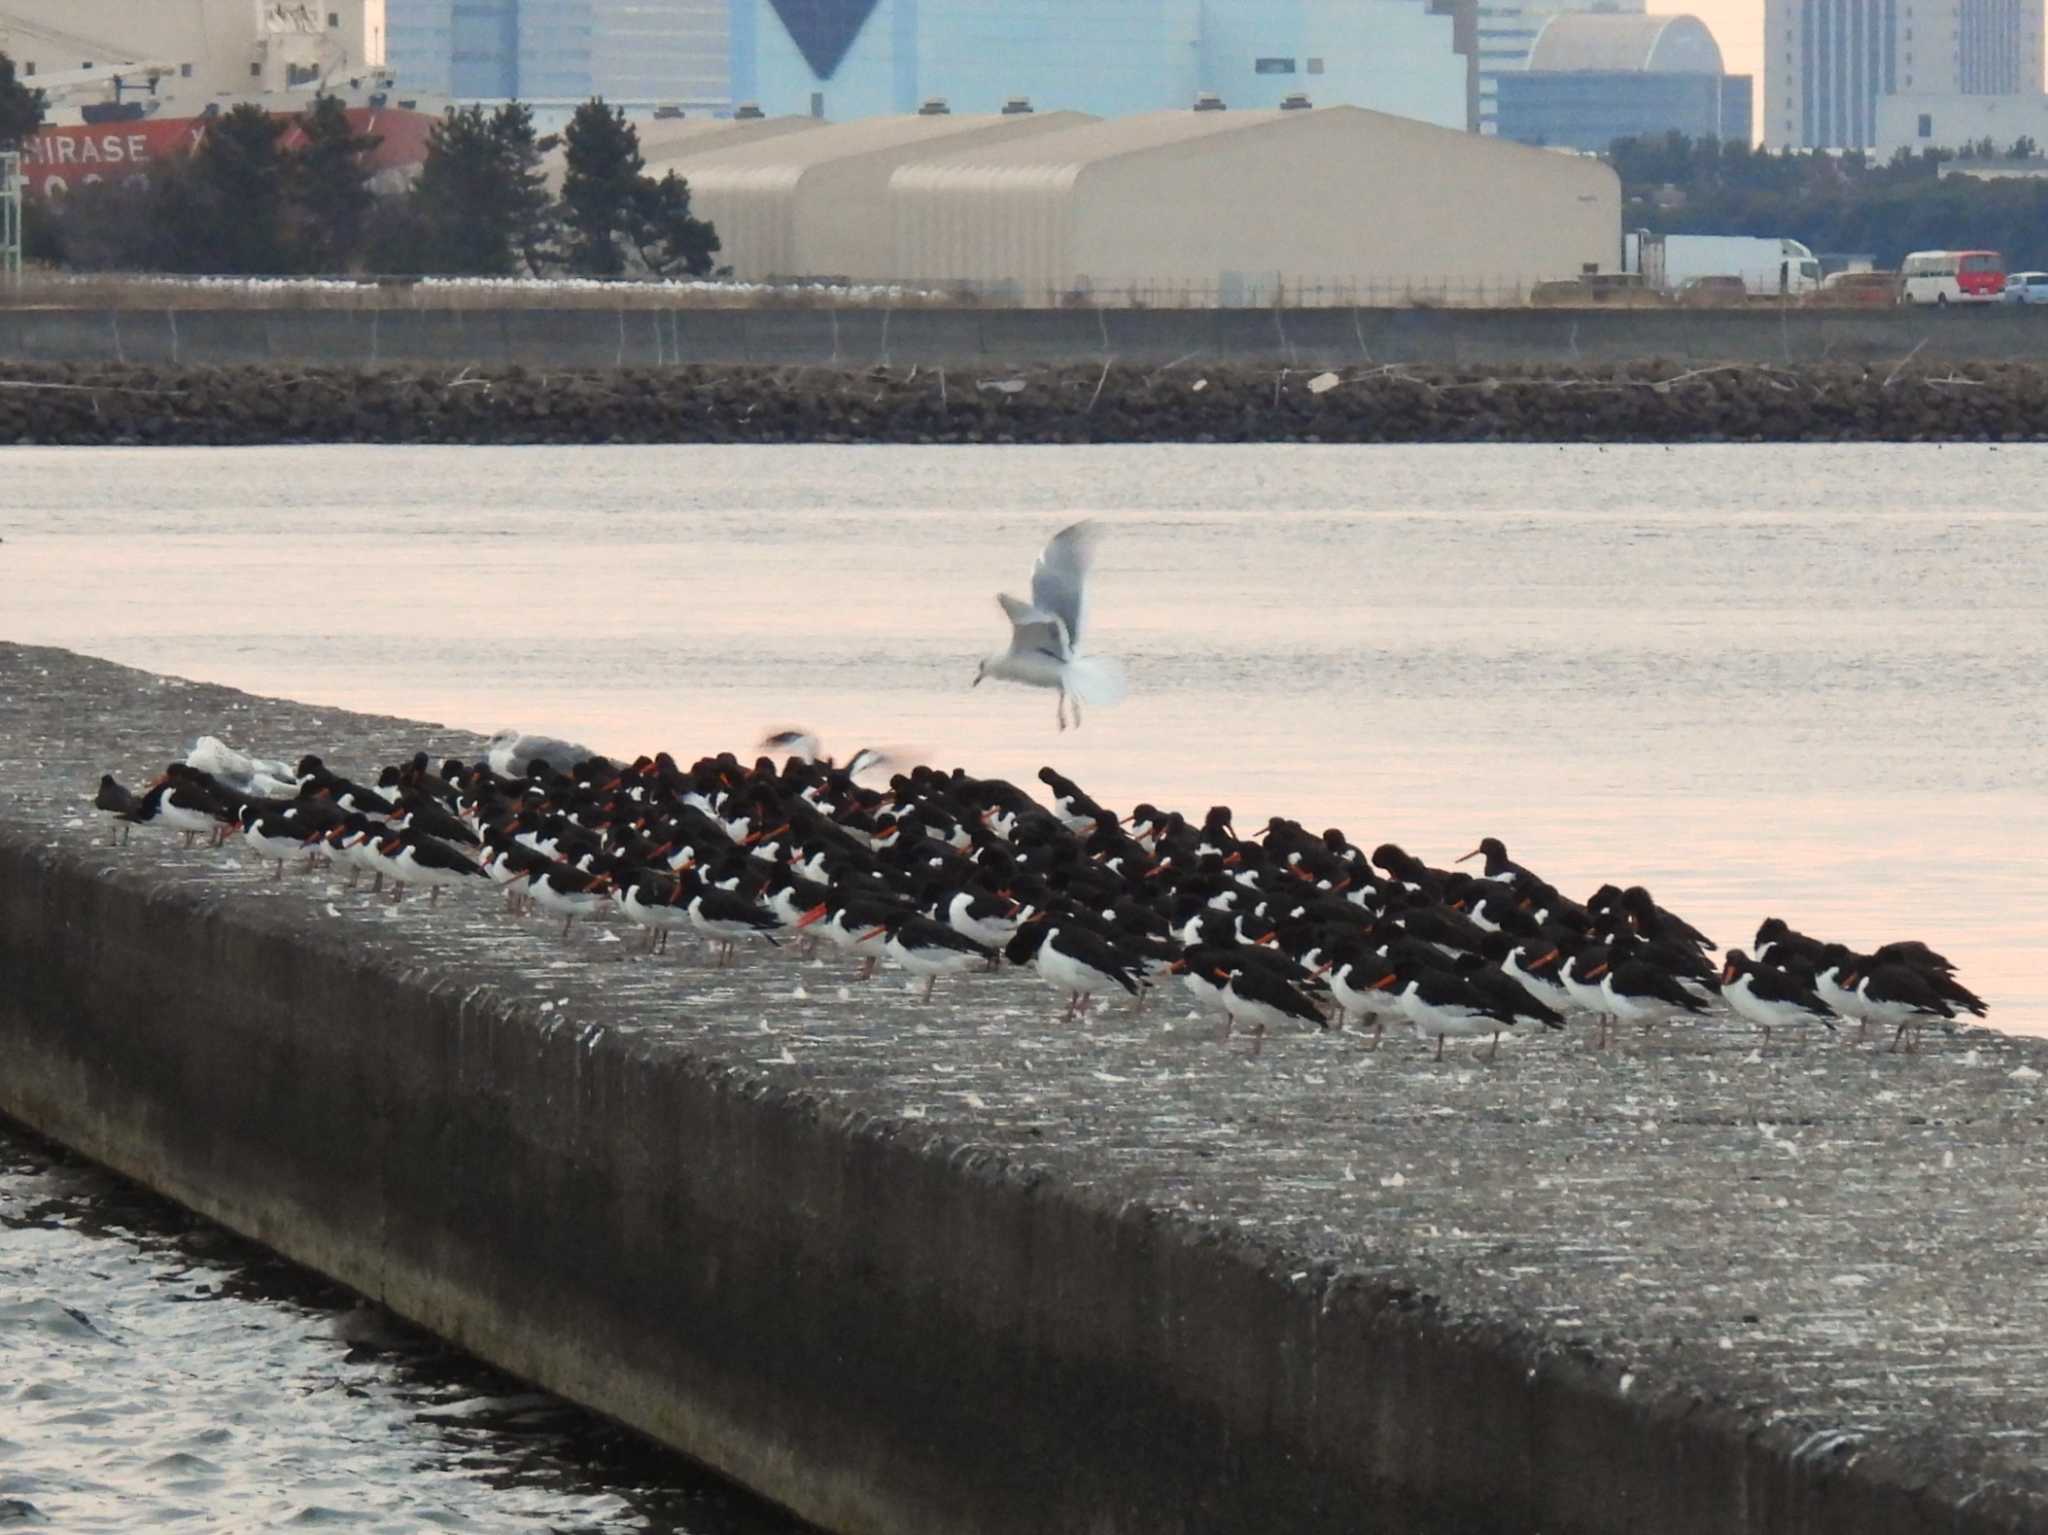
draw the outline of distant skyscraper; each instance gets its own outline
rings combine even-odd
[[[1764,141],[1767,146],[1866,149],[1877,144],[1876,101],[1885,94],[1958,95],[2039,93],[2043,82],[2042,0],[1766,0]]]
[[[530,101],[575,101],[594,95],[636,106],[675,104],[700,112],[730,107],[731,0],[389,0],[390,61],[403,89],[447,94],[461,100],[518,98]]]
[[[1960,0],[1958,11],[1958,92],[1973,95],[2033,94],[2043,90],[2043,0]]]

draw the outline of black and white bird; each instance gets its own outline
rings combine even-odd
[[[261,859],[275,863],[274,879],[282,879],[285,861],[307,854],[324,829],[319,826],[308,826],[302,818],[295,818],[288,808],[265,809],[251,805],[245,807],[238,823],[244,841]],[[313,860],[308,856],[309,869]]]
[[[1247,962],[1240,955],[1235,962],[1218,966],[1214,973],[1223,986],[1222,1004],[1233,1027],[1252,1035],[1254,1055],[1260,1052],[1267,1032],[1283,1027],[1290,1021],[1309,1025],[1321,1031],[1327,1022],[1315,1005],[1284,980]]]
[[[1896,1028],[1891,1048],[1897,1052],[1903,1040],[1909,1053],[1918,1051],[1920,1030],[1928,1022],[1947,1024],[1955,1018],[1955,1010],[1937,991],[1926,976],[1906,964],[1878,963],[1868,969],[1853,971],[1843,978],[1843,987],[1853,990],[1862,1013],[1869,1020]]]
[[[1608,958],[1588,972],[1588,979],[1597,977],[1606,1012],[1619,1023],[1637,1023],[1647,1029],[1653,1025],[1680,1015],[1699,1015],[1708,1011],[1708,1005],[1680,982],[1679,978],[1650,959],[1641,945],[1620,938],[1610,947]]]
[[[1445,1038],[1491,1038],[1496,1052],[1500,1033],[1516,1026],[1516,1016],[1495,1006],[1459,974],[1431,968],[1402,966],[1390,991],[1400,1009],[1423,1039],[1436,1038],[1436,1059],[1442,1060]],[[1534,1005],[1526,999],[1522,1005]]]
[[[1790,973],[1757,962],[1740,949],[1728,951],[1723,964],[1721,994],[1737,1014],[1761,1027],[1765,1041],[1769,1042],[1773,1028],[1782,1028],[1798,1022],[1820,1022],[1833,1033],[1836,1029],[1835,1014],[1807,984]]]
[[[461,886],[486,878],[484,871],[468,856],[436,838],[412,830],[402,830],[385,837],[378,849],[389,861],[399,888],[422,886],[430,889],[430,905],[436,905],[441,889]]]
[[[1144,984],[1140,967],[1117,952],[1108,941],[1082,926],[1050,916],[1043,925],[1021,930],[1007,952],[1014,962],[1031,962],[1044,982],[1068,993],[1069,999],[1064,1016],[1070,1022],[1086,1011],[1094,998],[1120,988],[1137,998]]]
[[[997,599],[1012,628],[1008,647],[983,659],[972,684],[991,678],[1059,690],[1058,727],[1065,730],[1069,703],[1073,705],[1075,725],[1081,724],[1081,705],[1114,705],[1127,691],[1121,666],[1110,658],[1091,655],[1083,649],[1087,603],[1087,581],[1101,534],[1100,524],[1084,520],[1062,530],[1049,541],[1035,562],[1029,603],[1003,593]]]
[[[696,870],[687,865],[679,876],[676,903],[686,910],[692,927],[701,934],[713,951],[715,969],[729,966],[736,957],[738,941],[751,936],[773,945],[778,942],[773,935],[783,929],[782,919],[753,899],[719,887],[702,879]]]
[[[572,922],[579,917],[590,918],[604,910],[609,901],[610,875],[579,870],[561,862],[553,862],[542,868],[530,869],[526,876],[526,892],[531,905],[553,916],[563,917],[562,937],[566,940],[570,935]]]
[[[881,925],[884,954],[902,968],[926,979],[922,1000],[930,1001],[938,977],[987,968],[996,951],[944,925],[908,909],[893,914]]]

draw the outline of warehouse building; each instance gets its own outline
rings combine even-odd
[[[1452,299],[1508,298],[1539,283],[1617,267],[1621,189],[1613,169],[1596,160],[1518,145],[1356,107],[1159,112],[908,161],[893,173],[889,189],[898,276],[935,283],[962,282],[1040,303],[1074,294],[1184,296],[1186,301],[1260,305],[1309,289],[1355,303],[1436,294]]]
[[[795,277],[830,277],[869,280],[893,278],[893,225],[888,213],[888,188],[894,171],[920,158],[1052,134],[1093,121],[1083,114],[1068,112],[953,115],[935,101],[925,113],[866,119],[799,132],[751,136],[696,152],[685,142],[665,152],[654,172],[677,171],[689,183],[693,213],[714,223],[722,241],[721,259],[742,280]]]
[[[821,130],[825,125],[812,118],[795,116],[761,117],[728,118],[694,117],[637,121],[633,124],[646,175],[659,179],[672,169],[682,173],[689,158],[745,144],[765,142],[788,134]],[[550,193],[560,194],[566,170],[566,147],[559,142],[544,157],[542,166]]]

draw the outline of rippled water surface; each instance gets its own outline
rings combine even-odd
[[[685,1532],[695,1535],[793,1535],[802,1528],[676,1458],[353,1305],[351,1296],[0,1121],[0,1526],[80,1531],[335,1529],[375,1531]]]

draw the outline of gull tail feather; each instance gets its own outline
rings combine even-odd
[[[1089,708],[1111,706],[1123,701],[1129,691],[1123,665],[1113,657],[1091,656],[1073,657],[1066,665],[1064,683],[1066,690],[1084,706]]]

